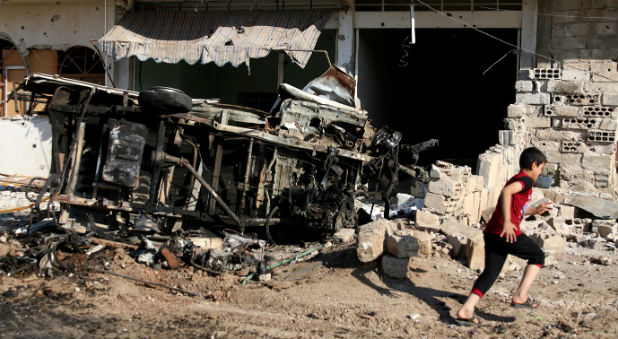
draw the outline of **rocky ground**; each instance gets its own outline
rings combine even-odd
[[[319,251],[273,269],[270,281],[241,283],[249,270],[216,276],[187,265],[175,270],[150,268],[136,261],[130,249],[108,247],[89,256],[77,250],[58,249],[58,261],[64,265],[51,271],[52,277],[42,275],[36,265],[20,260],[33,240],[15,236],[6,229],[22,226],[28,211],[0,215],[0,226],[4,226],[5,232],[0,238],[0,338],[145,337],[159,338],[178,337],[222,338],[253,337],[437,337],[496,338],[531,337],[616,338],[618,334],[618,254],[612,246],[583,247],[576,242],[568,242],[563,252],[554,254],[552,264],[543,269],[531,292],[542,307],[535,310],[514,309],[509,304],[512,292],[516,289],[525,263],[513,259],[491,290],[480,302],[477,314],[482,322],[480,326],[461,327],[454,324],[452,317],[467,295],[478,273],[442,251],[436,250],[433,254],[412,257],[406,279],[394,279],[383,275],[377,262],[363,264],[358,261],[355,242],[335,243],[324,241]],[[315,247],[316,243],[295,243],[269,248],[269,254],[279,260]],[[0,204],[5,208],[24,193],[3,191]],[[92,269],[103,269],[142,280],[131,280]],[[184,292],[147,284],[144,280],[180,289]],[[42,231],[34,236],[40,241],[51,234]]]

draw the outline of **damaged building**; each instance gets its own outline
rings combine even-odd
[[[93,108],[100,95],[117,107],[118,121],[100,122],[104,135],[94,144],[81,147],[98,155],[89,160],[102,183],[123,181],[122,188],[145,184],[134,175],[109,180],[126,166],[97,160],[99,153],[112,159],[116,154],[100,142],[114,131],[131,130],[131,135],[141,135],[135,161],[163,167],[154,178],[150,173],[147,195],[140,197],[151,203],[146,212],[179,216],[174,206],[203,206],[206,215],[193,211],[193,219],[211,218],[213,205],[232,225],[237,211],[264,224],[275,205],[260,184],[268,183],[285,190],[310,177],[317,188],[337,175],[345,185],[361,185],[359,163],[371,163],[375,154],[360,145],[371,145],[365,122],[371,120],[377,128],[386,125],[401,133],[401,144],[417,144],[432,137],[440,140],[440,146],[425,153],[419,165],[428,166],[429,180],[403,180],[396,189],[424,199],[424,210],[415,217],[439,224],[452,219],[467,225],[477,225],[486,209],[494,206],[503,183],[518,170],[517,157],[523,148],[536,145],[549,157],[542,184],[546,199],[568,204],[575,194],[616,201],[616,139],[618,99],[618,72],[616,68],[618,30],[616,1],[432,1],[199,1],[106,1],[71,2],[33,1],[28,3],[6,2],[0,7],[3,87],[2,114],[8,116],[34,111],[45,115],[44,100],[32,100],[16,89],[27,74],[32,83],[24,91],[42,91],[54,105],[83,105],[92,91]],[[156,119],[123,125],[122,116],[138,109],[139,95],[158,85],[180,89],[192,98],[218,98],[192,103],[191,117],[181,116],[187,112],[168,112],[162,121],[166,131],[154,125]],[[331,63],[350,74],[357,85],[341,107],[322,109],[321,104],[299,98],[308,83],[328,70]],[[37,147],[23,147],[39,160],[43,177],[58,161],[40,150],[51,152],[53,120],[51,125],[19,131],[9,137]],[[298,155],[287,155],[269,139],[268,128],[278,129],[280,138],[307,143],[309,165],[302,165]],[[221,140],[191,131],[205,125],[224,134],[241,127],[251,132],[240,140]],[[214,163],[201,171],[198,148],[229,169],[229,177],[212,181]],[[80,198],[113,200],[109,187],[89,188]],[[267,175],[269,167],[280,171],[291,168],[298,174],[294,184]],[[331,124],[304,115],[311,110],[342,119],[345,115],[345,123]],[[208,191],[191,169],[203,176],[213,191],[192,202],[193,188],[201,185],[201,192]],[[161,192],[160,182],[182,181],[183,191]],[[228,163],[226,152],[244,154],[240,165]],[[155,129],[168,137],[165,147],[152,140]],[[233,213],[226,212],[223,204],[210,202],[215,193],[223,198]],[[6,172],[33,166],[17,159]],[[85,112],[75,107],[58,111],[78,117]],[[319,203],[333,203],[338,212],[344,201],[339,197]],[[82,177],[76,174],[71,189],[80,191]],[[3,142],[2,155],[14,156],[14,150]],[[61,75],[76,82],[39,75],[35,72]],[[401,154],[401,162],[415,163],[414,155]],[[158,212],[156,202],[164,201],[171,210]],[[338,217],[334,213],[318,224],[332,224]],[[118,144],[134,142],[122,141],[123,132],[118,132]],[[157,147],[175,149],[175,156]],[[83,133],[94,133],[85,122]],[[317,139],[322,148],[313,154]],[[24,119],[23,126],[37,121]],[[287,216],[299,215],[290,210]]]

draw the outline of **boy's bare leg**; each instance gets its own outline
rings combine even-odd
[[[458,319],[472,319],[474,315],[474,310],[476,305],[479,301],[480,299],[479,295],[472,293],[471,292],[466,301],[458,311],[456,315]]]
[[[516,292],[512,298],[512,302],[517,304],[521,304],[526,302],[528,298],[528,292],[533,282],[537,276],[540,270],[540,267],[536,265],[527,265],[525,269],[524,274],[521,281],[519,286]]]

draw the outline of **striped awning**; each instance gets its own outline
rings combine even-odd
[[[243,11],[210,11],[206,12],[182,11],[135,11],[127,13],[109,32],[97,41],[101,51],[116,60],[133,56],[142,61],[152,59],[157,62],[176,63],[183,60],[190,64],[200,63],[204,64],[213,62],[219,66],[229,63],[236,67],[243,63],[249,64],[249,59],[265,57],[271,50],[284,50],[296,64],[304,68],[312,53],[292,50],[313,50],[322,29],[332,14],[333,9],[317,9],[315,10]]]

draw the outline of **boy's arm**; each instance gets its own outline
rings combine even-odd
[[[501,237],[505,236],[508,243],[513,243],[516,241],[515,226],[511,220],[511,212],[512,196],[517,193],[521,191],[524,187],[523,183],[519,181],[514,182],[505,186],[502,191],[501,195],[502,201],[502,214],[504,219],[503,226],[503,230],[500,235]]]
[[[536,206],[528,208],[525,213],[527,215],[538,214],[542,214],[552,209],[552,204],[550,201],[546,201]]]

